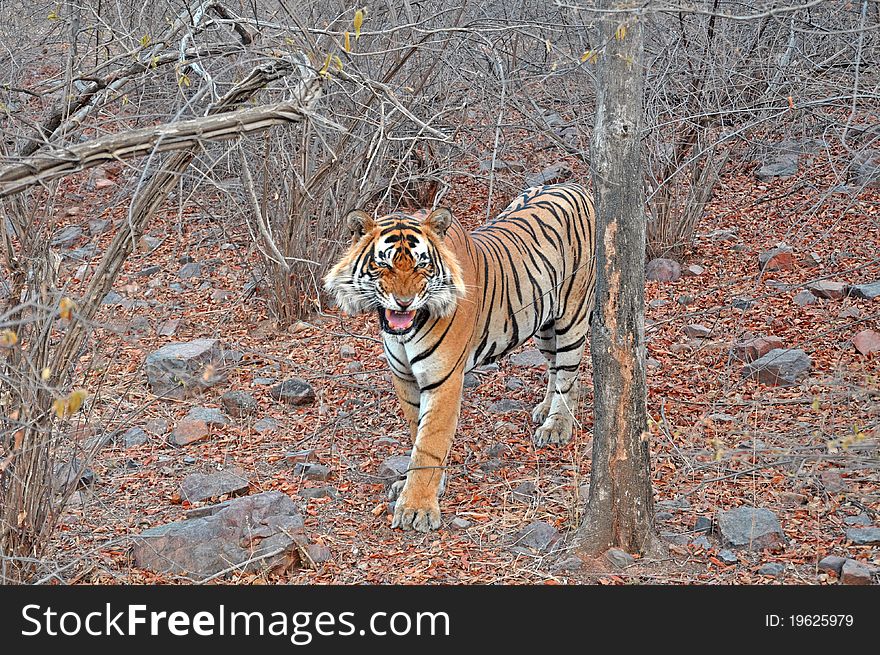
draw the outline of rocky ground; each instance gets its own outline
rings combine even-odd
[[[647,285],[648,398],[658,529],[669,547],[668,559],[649,562],[616,550],[600,561],[579,560],[574,539],[589,486],[592,384],[585,384],[576,435],[567,447],[533,448],[529,412],[543,390],[544,362],[531,347],[469,375],[458,434],[452,451],[441,531],[425,535],[391,530],[386,488],[406,466],[408,436],[388,379],[373,317],[344,318],[331,308],[280,332],[252,275],[259,259],[243,226],[225,227],[195,208],[169,213],[153,225],[110,296],[83,366],[82,383],[91,395],[86,410],[71,421],[69,431],[79,442],[106,441],[81,484],[79,470],[64,472],[64,484],[79,484],[49,553],[66,583],[153,583],[202,579],[252,583],[605,583],[788,584],[877,583],[880,558],[878,423],[880,417],[879,193],[868,171],[845,187],[835,183],[837,171],[823,151],[805,153],[728,164],[700,226],[695,246],[685,264],[651,263]],[[127,182],[120,168],[66,179],[68,204],[59,209],[53,244],[65,253],[63,269],[72,296],[124,216]],[[457,178],[446,199],[470,226],[483,220],[488,189],[479,176]],[[521,172],[500,168],[501,195],[522,184]],[[525,174],[547,169],[537,154],[522,159]],[[576,161],[566,161],[559,175],[586,175]],[[252,564],[240,570],[231,564],[249,558]]]

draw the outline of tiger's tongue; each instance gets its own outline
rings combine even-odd
[[[386,319],[390,327],[397,330],[407,329],[413,322],[416,311],[406,311],[402,312],[386,309],[385,314]]]

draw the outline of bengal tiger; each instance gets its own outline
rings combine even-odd
[[[376,218],[359,209],[346,216],[353,243],[324,278],[325,286],[345,313],[377,312],[386,356],[393,382],[413,439],[412,460],[405,479],[392,486],[389,499],[396,500],[392,527],[426,532],[440,528],[439,495],[445,482],[443,471],[459,418],[465,373],[477,366],[495,361],[532,337],[549,363],[549,382],[543,399],[533,410],[536,446],[569,441],[578,397],[578,373],[592,314],[595,279],[595,216],[591,196],[579,184],[565,183],[527,189],[494,219],[468,233],[445,207],[409,215],[398,212]]]

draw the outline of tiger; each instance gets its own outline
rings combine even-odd
[[[346,314],[377,312],[385,355],[395,390],[412,438],[411,463],[405,477],[390,487],[389,498],[395,505],[391,527],[426,532],[441,527],[439,497],[445,487],[445,467],[459,419],[465,374],[478,366],[494,362],[532,337],[549,364],[545,396],[532,412],[535,446],[567,443],[571,437],[578,398],[578,376],[592,314],[595,285],[595,213],[591,195],[582,186],[571,182],[528,188],[493,219],[467,233],[448,207],[410,213],[393,213],[376,218],[361,209],[351,211],[344,219],[352,238],[350,246],[324,277],[324,287]]]

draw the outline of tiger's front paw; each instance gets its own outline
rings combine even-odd
[[[440,525],[440,514],[439,503],[436,497],[424,497],[417,502],[408,500],[404,493],[399,498],[395,507],[393,522],[391,527],[406,530],[412,529],[421,532],[427,532],[438,529]]]
[[[571,419],[566,418],[559,414],[554,414],[547,418],[541,426],[536,431],[534,435],[534,442],[537,447],[542,447],[548,444],[565,444],[570,440],[572,432],[572,423]]]
[[[532,413],[532,420],[535,425],[539,425],[544,424],[550,412],[552,402],[548,400],[544,400],[534,407]]]

